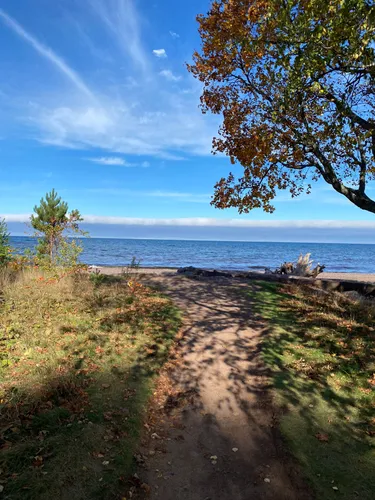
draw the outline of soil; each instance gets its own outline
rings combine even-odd
[[[270,377],[261,357],[260,346],[265,327],[261,320],[254,317],[250,301],[244,292],[252,285],[233,279],[197,280],[175,275],[155,275],[146,276],[147,283],[162,288],[184,312],[184,325],[169,364],[161,375],[149,411],[138,459],[143,465],[139,470],[141,493],[146,498],[168,500],[280,500],[298,500],[311,499],[312,495],[302,478],[299,467],[287,452],[278,432],[278,414],[273,405],[270,393]]]

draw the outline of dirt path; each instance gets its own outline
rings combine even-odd
[[[299,477],[297,467],[282,449],[268,393],[269,380],[259,353],[262,325],[253,318],[250,301],[245,297],[244,291],[249,285],[234,281],[197,281],[177,276],[173,277],[154,276],[148,279],[162,287],[185,313],[184,329],[179,349],[179,362],[169,374],[161,377],[162,385],[170,388],[168,392],[157,396],[148,432],[141,451],[146,457],[146,468],[140,471],[141,479],[151,487],[150,498],[166,500],[192,499],[203,500],[243,500],[272,499],[299,500],[311,498]]]

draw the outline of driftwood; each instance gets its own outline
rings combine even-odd
[[[192,277],[196,277],[200,276],[205,277],[233,277],[232,273],[218,271],[216,270],[208,270],[196,268],[192,266],[188,266],[190,267],[186,267],[178,269],[177,272],[179,274],[183,274]]]
[[[306,255],[300,255],[296,263],[290,262],[285,262],[278,268],[273,271],[267,267],[264,271],[268,274],[275,274],[286,275],[315,278],[324,271],[326,265],[321,265],[318,263],[313,269],[312,267],[311,253],[307,253]]]
[[[266,274],[278,275],[295,276],[315,278],[325,269],[325,266],[318,264],[315,268],[311,269],[310,253],[305,256],[300,256],[296,264],[287,261],[274,271],[269,268],[264,269]],[[254,273],[244,272],[228,272],[196,268],[192,266],[184,267],[177,270],[177,274],[182,274],[191,277],[224,277],[231,278],[233,277],[250,279]]]

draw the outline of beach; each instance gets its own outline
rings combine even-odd
[[[366,273],[324,272],[317,276],[317,280],[347,281],[351,281],[367,283],[375,283],[375,273]],[[135,271],[143,274],[160,275],[158,276],[167,275],[173,275],[177,273],[178,268],[158,267],[140,267]],[[95,269],[98,269],[102,274],[117,275],[123,273],[124,269],[123,267],[115,266],[111,266],[107,267],[103,266],[96,266]],[[265,272],[260,271],[250,273],[256,275],[265,275]],[[236,271],[231,270],[227,272],[235,274]],[[243,273],[242,269],[237,272]]]

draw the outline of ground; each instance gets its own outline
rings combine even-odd
[[[304,286],[222,278],[192,279],[166,270],[118,277],[99,274],[55,278],[42,275],[33,269],[18,280],[3,281],[0,299],[1,367],[0,492],[5,499],[125,499],[146,498],[168,500],[281,500],[373,498],[375,457],[375,356],[374,307],[340,294]],[[139,469],[134,476],[134,457]]]
[[[245,293],[249,285],[238,281],[218,280],[195,281],[179,276],[147,277],[147,282],[162,288],[184,312],[184,325],[176,355],[174,367],[162,375],[160,392],[156,392],[141,450],[146,460],[147,470],[140,470],[141,480],[150,486],[150,498],[168,500],[186,499],[219,500],[277,499],[300,500],[310,498],[310,492],[301,476],[299,468],[292,458],[286,453],[277,428],[277,417],[269,396],[270,378],[260,354],[260,341],[265,325],[254,318],[251,302]]]

